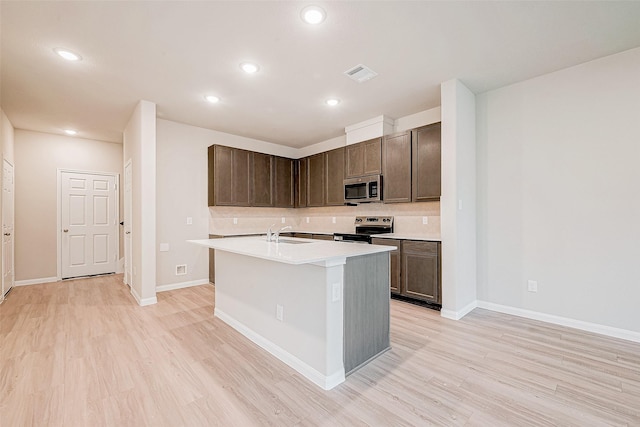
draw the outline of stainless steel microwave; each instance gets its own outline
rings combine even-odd
[[[353,203],[376,202],[382,201],[382,175],[369,175],[360,177],[350,178],[344,180],[344,201],[346,204]]]

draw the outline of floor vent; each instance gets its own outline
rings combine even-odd
[[[379,75],[368,67],[362,64],[360,64],[344,72],[345,75],[356,81],[360,83],[367,81]]]

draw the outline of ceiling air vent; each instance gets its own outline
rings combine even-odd
[[[360,64],[344,72],[345,75],[356,81],[360,83],[367,81],[377,76],[377,73],[372,70],[364,65]]]

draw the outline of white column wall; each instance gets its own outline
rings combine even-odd
[[[132,274],[131,292],[141,305],[153,304],[157,302],[156,297],[156,111],[155,104],[148,101],[139,101],[124,131],[123,140],[124,164],[131,158],[132,164],[132,210],[133,214],[132,225]]]
[[[458,80],[451,80],[441,84],[442,118],[442,191],[441,201],[442,273],[442,316],[455,319],[461,318],[476,306],[476,173],[475,95]]]

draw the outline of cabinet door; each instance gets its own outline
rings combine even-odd
[[[344,180],[345,158],[345,151],[344,147],[332,150],[325,153],[326,167],[325,165],[326,188],[326,196],[325,205],[340,206],[344,205]]]
[[[348,178],[381,173],[381,137],[355,144],[349,145],[345,148],[345,177]]]
[[[295,171],[296,176],[295,187],[295,207],[307,207],[307,172],[308,158],[303,158],[295,161],[296,170]]]
[[[374,174],[378,174],[382,173],[381,160],[382,138],[376,138],[371,140],[363,142],[364,149],[363,156],[364,168],[363,172],[365,175]]]
[[[273,187],[274,189],[274,160],[273,156],[261,153],[252,152],[253,168],[251,188],[252,196],[252,206],[269,207],[274,206]]]
[[[209,147],[208,151],[209,157],[209,206],[233,205],[232,192],[231,185],[233,176],[232,169],[232,157],[233,149],[229,147],[214,145]]]
[[[232,149],[231,155],[232,161],[231,193],[232,205],[237,206],[250,206],[251,204],[250,190],[251,176],[251,152],[244,150]]]
[[[432,125],[419,128],[412,132],[412,148],[413,152],[412,167],[412,200],[416,202],[428,200],[439,199],[441,194],[441,129],[440,122]]]
[[[409,131],[385,136],[383,143],[383,199],[385,203],[411,202],[411,135]]]
[[[433,242],[403,241],[401,254],[402,262],[402,284],[403,282],[402,294],[409,297],[433,303],[440,304],[440,288],[439,243]]]
[[[315,155],[308,157],[307,166],[307,207],[313,207],[324,206],[325,196],[324,192],[325,190],[325,166],[324,153],[320,153]]]
[[[377,238],[372,238],[372,244],[391,246],[398,248],[390,252],[390,292],[396,294],[400,294],[401,274],[401,262],[400,258],[401,240]]]
[[[365,149],[363,143],[359,143],[346,146],[345,163],[345,176],[348,178],[352,177],[356,177],[364,175],[364,153]]]
[[[294,207],[294,161],[291,159],[280,157],[275,157],[275,207],[283,207],[290,208]]]

